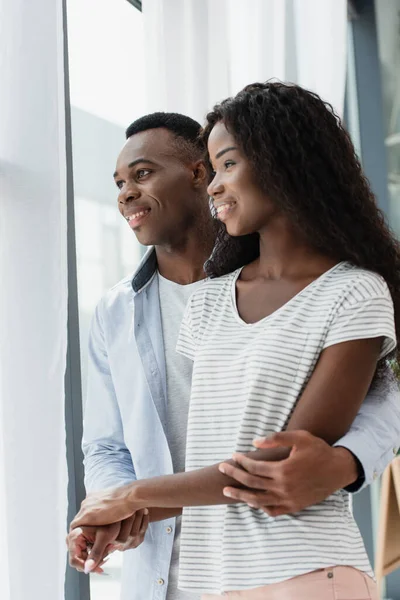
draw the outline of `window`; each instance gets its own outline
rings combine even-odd
[[[386,2],[376,3],[376,11],[379,55],[381,70],[384,109],[385,141],[387,152],[388,170],[389,216],[391,225],[397,234],[400,235],[400,0],[390,0]]]
[[[140,2],[121,0],[67,0],[69,59],[74,189],[80,341],[83,397],[85,392],[88,335],[91,318],[97,303],[106,290],[135,268],[141,256],[141,247],[118,211],[116,202],[117,192],[112,176],[117,156],[124,142],[124,131],[131,122],[146,112],[145,105],[142,14],[139,10]],[[119,598],[119,585],[122,557],[116,552],[107,564],[108,577],[91,575],[91,600],[113,600]]]

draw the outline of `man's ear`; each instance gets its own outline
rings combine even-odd
[[[209,173],[206,164],[204,160],[197,160],[193,165],[192,171],[193,175],[193,182],[196,187],[199,187],[208,184],[209,178]]]

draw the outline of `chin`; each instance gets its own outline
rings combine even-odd
[[[226,229],[228,234],[233,237],[238,237],[246,235],[253,233],[254,230],[248,227],[244,227],[242,224],[238,223],[226,223]]]
[[[152,246],[157,245],[157,236],[153,234],[149,231],[144,231],[139,228],[138,230],[134,231],[134,233],[139,243],[144,246]]]

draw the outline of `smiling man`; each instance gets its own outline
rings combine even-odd
[[[114,176],[118,191],[118,208],[142,245],[152,246],[135,272],[112,288],[99,303],[93,321],[89,346],[89,373],[84,425],[85,480],[87,492],[122,486],[136,480],[184,471],[192,362],[174,351],[182,317],[188,298],[205,278],[203,265],[212,252],[218,225],[210,213],[207,192],[210,173],[203,146],[198,139],[200,125],[188,117],[169,113],[155,113],[135,121],[127,130],[127,141],[118,158]],[[392,457],[399,438],[400,424],[399,394],[390,385],[375,396],[367,397],[349,433],[333,448],[321,440],[303,432],[279,433],[274,443],[296,447],[289,458],[279,463],[257,462],[244,458],[241,466],[228,465],[231,497],[260,506],[272,514],[294,512],[321,501],[338,489],[350,486],[353,491],[368,483],[381,472]],[[68,538],[72,565],[81,570],[96,570],[107,547],[117,541],[125,545],[122,590],[122,600],[198,600],[197,596],[177,589],[180,529],[179,511],[170,510],[170,514],[143,511],[115,527],[72,531]],[[247,489],[256,479],[259,491]],[[274,495],[268,491],[272,477],[274,481]],[[89,560],[87,550],[94,544]]]

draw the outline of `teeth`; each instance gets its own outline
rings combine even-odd
[[[216,210],[217,214],[219,214],[225,210],[225,209],[230,207],[234,205],[234,203],[226,203],[219,206],[218,206]]]
[[[128,222],[139,217],[143,216],[149,212],[150,210],[151,209],[147,209],[147,210],[136,213],[126,218]]]

